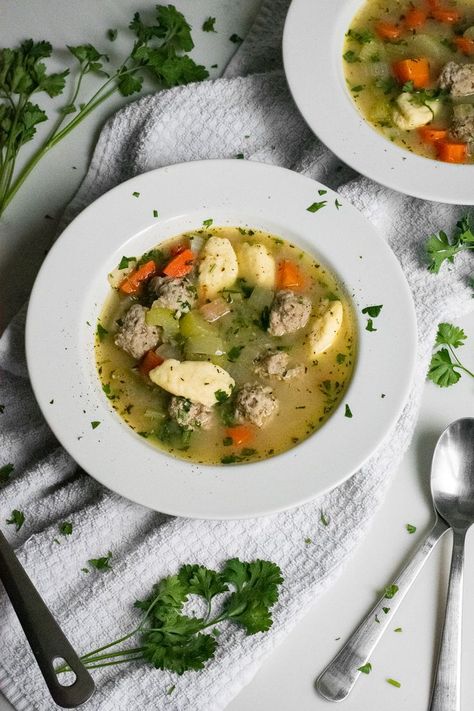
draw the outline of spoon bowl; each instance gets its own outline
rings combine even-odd
[[[434,452],[431,482],[432,495],[437,511],[449,524],[453,528],[468,528],[474,521],[474,418],[463,418],[454,422],[444,431],[439,439]]]

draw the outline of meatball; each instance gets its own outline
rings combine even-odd
[[[270,387],[257,384],[246,384],[238,391],[235,401],[235,420],[240,423],[249,422],[262,427],[275,412],[278,408],[278,402]]]
[[[178,278],[164,279],[156,276],[150,286],[157,295],[158,298],[154,301],[152,306],[156,306],[169,309],[175,312],[177,318],[191,310],[196,303],[197,299],[196,288],[185,278]]]
[[[288,354],[282,351],[268,353],[257,362],[256,372],[263,377],[274,377],[280,380],[290,380],[294,378],[300,377],[304,374],[305,370],[304,366],[298,365],[291,368],[288,367],[289,362],[289,358]]]
[[[169,415],[179,425],[184,429],[192,431],[198,429],[209,429],[212,423],[212,410],[200,403],[195,403],[188,399],[182,397],[172,396],[169,406]]]
[[[289,333],[293,333],[306,326],[311,312],[311,302],[309,298],[303,295],[299,295],[290,290],[284,290],[277,292],[270,311],[268,332],[274,336],[282,336]]]
[[[451,61],[446,64],[442,70],[439,79],[440,88],[449,90],[452,97],[462,97],[474,94],[474,64],[461,64]]]
[[[123,320],[123,323],[118,332],[115,338],[115,344],[131,355],[134,358],[139,359],[148,351],[156,347],[161,339],[161,329],[155,326],[151,326],[146,323],[145,318],[148,309],[139,304],[135,304],[130,307]]]
[[[459,104],[453,108],[453,118],[450,132],[453,138],[460,141],[470,143],[474,142],[474,106],[469,104]]]

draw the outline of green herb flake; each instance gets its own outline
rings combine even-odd
[[[136,261],[135,257],[131,257],[123,256],[122,257],[118,266],[119,271],[120,270],[128,268],[131,261]]]
[[[313,542],[311,538],[308,537],[304,539],[304,543],[307,545],[313,544],[311,543]]]
[[[89,574],[90,572],[88,568],[83,567],[82,569],[81,567],[81,572],[86,573],[84,574]]]
[[[392,599],[398,591],[399,589],[397,585],[396,584],[392,584],[390,585],[385,587],[384,592],[384,598],[388,599]]]
[[[325,189],[320,189],[319,188],[318,193],[320,196],[327,194],[328,191]]]
[[[230,349],[227,354],[227,360],[230,362],[235,362],[240,356],[242,349],[243,351],[244,345],[240,345],[242,346],[235,346]]]
[[[401,683],[400,682],[396,680],[391,678],[387,678],[386,681],[391,685],[397,688],[399,688],[401,687]]]
[[[158,218],[159,216],[159,214],[157,210],[155,208],[153,211],[153,216],[154,218]]]
[[[244,159],[244,155],[243,153],[239,153],[235,155],[235,158],[238,159]]]
[[[323,510],[321,508],[320,513],[320,521],[324,526],[328,526],[329,524],[330,519],[329,518]]]
[[[8,519],[6,519],[6,523],[10,525],[15,525],[16,530],[17,532],[21,529],[23,525],[25,520],[25,516],[23,512],[15,509],[11,513],[11,517]]]
[[[350,418],[354,417],[353,416],[350,408],[348,404],[346,404],[345,407],[345,417]]]
[[[351,92],[356,93],[358,93],[365,89],[365,85],[360,84],[351,87]]]
[[[356,53],[352,50],[347,50],[343,55],[343,59],[348,63],[355,63],[360,61]]]
[[[213,223],[213,219],[211,218],[207,218],[209,219],[203,220],[202,224],[206,227],[210,227]]]
[[[71,535],[73,530],[73,525],[70,521],[65,521],[60,524],[59,525],[59,530],[62,535]]]
[[[136,198],[140,197],[140,192],[134,191],[132,194],[132,196]]]
[[[342,202],[341,204],[337,198],[335,200],[335,206],[337,210],[339,210],[341,206],[342,208]]]
[[[394,632],[398,633],[402,632],[402,627],[398,627],[394,629]]]
[[[91,426],[93,430],[97,428],[101,423],[100,421],[91,421]]]
[[[233,33],[229,38],[230,41],[235,44],[238,44],[243,42],[243,40],[240,36],[235,33]]]
[[[365,331],[366,330],[369,332],[376,332],[378,329],[375,328],[373,324],[373,320],[372,319],[368,319],[368,321],[366,327]]]
[[[229,394],[225,391],[220,389],[214,392],[217,403],[224,403],[229,398]]]
[[[371,305],[373,306],[368,306],[363,308],[361,312],[364,314],[368,315],[369,317],[374,318],[378,317],[383,307],[383,305]]]
[[[6,483],[9,479],[15,468],[13,464],[11,462],[0,467],[0,483],[2,484]]]
[[[108,29],[107,32],[107,38],[112,42],[114,42],[116,40],[118,32],[117,29]]]
[[[172,694],[174,691],[176,687],[176,685],[171,685],[166,691],[166,693],[168,696]]]
[[[95,559],[89,559],[87,562],[93,567],[98,570],[107,572],[113,569],[109,563],[112,557],[112,553],[110,550],[106,556]]]
[[[369,674],[372,670],[372,666],[370,662],[365,663],[365,664],[358,668],[358,671],[365,674]]]
[[[307,211],[311,213],[315,213],[326,206],[327,202],[328,201],[324,200],[319,202],[314,202],[306,208]]]
[[[100,342],[102,342],[107,334],[108,334],[108,330],[104,328],[100,322],[98,320],[96,332],[98,338]]]
[[[338,353],[336,356],[336,361],[338,364],[342,364],[344,363],[346,359],[346,355],[342,353]]]
[[[0,414],[3,414],[5,410],[5,405],[1,404],[0,405]]]
[[[385,614],[389,614],[387,613],[391,610],[390,609],[389,607],[383,607],[382,609]]]
[[[223,439],[223,446],[232,446],[233,444],[233,438],[228,436]]]
[[[202,26],[202,30],[205,32],[211,32],[215,33],[216,32],[215,27],[216,18],[214,17],[208,17],[204,22]]]
[[[415,526],[411,524],[406,524],[406,529],[409,534],[412,534],[416,532],[416,526]]]

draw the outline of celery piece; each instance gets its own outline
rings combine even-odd
[[[146,314],[145,319],[147,324],[149,325],[162,327],[164,332],[165,337],[175,337],[179,332],[180,328],[179,321],[174,316],[174,312],[169,309],[158,307],[152,307]]]
[[[199,334],[194,336],[188,337],[186,344],[186,354],[191,353],[196,354],[209,355],[207,356],[221,355],[225,352],[222,340],[217,334],[208,334]]]

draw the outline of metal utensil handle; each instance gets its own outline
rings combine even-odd
[[[433,693],[430,707],[430,711],[460,711],[460,683],[461,661],[461,636],[464,548],[466,530],[455,530],[453,537],[453,547],[445,617]]]
[[[95,689],[94,681],[80,660],[24,570],[4,535],[0,531],[0,578],[14,608],[53,699],[60,707],[73,708],[83,703],[91,696]],[[64,659],[77,677],[71,686],[62,686],[54,669],[54,660]]]
[[[322,696],[331,701],[341,701],[349,694],[361,673],[358,669],[366,664],[371,654],[387,627],[392,621],[393,616],[437,542],[449,527],[445,521],[438,518],[426,538],[417,549],[394,582],[398,586],[398,590],[392,599],[381,597],[346,643],[317,679],[316,687]]]

